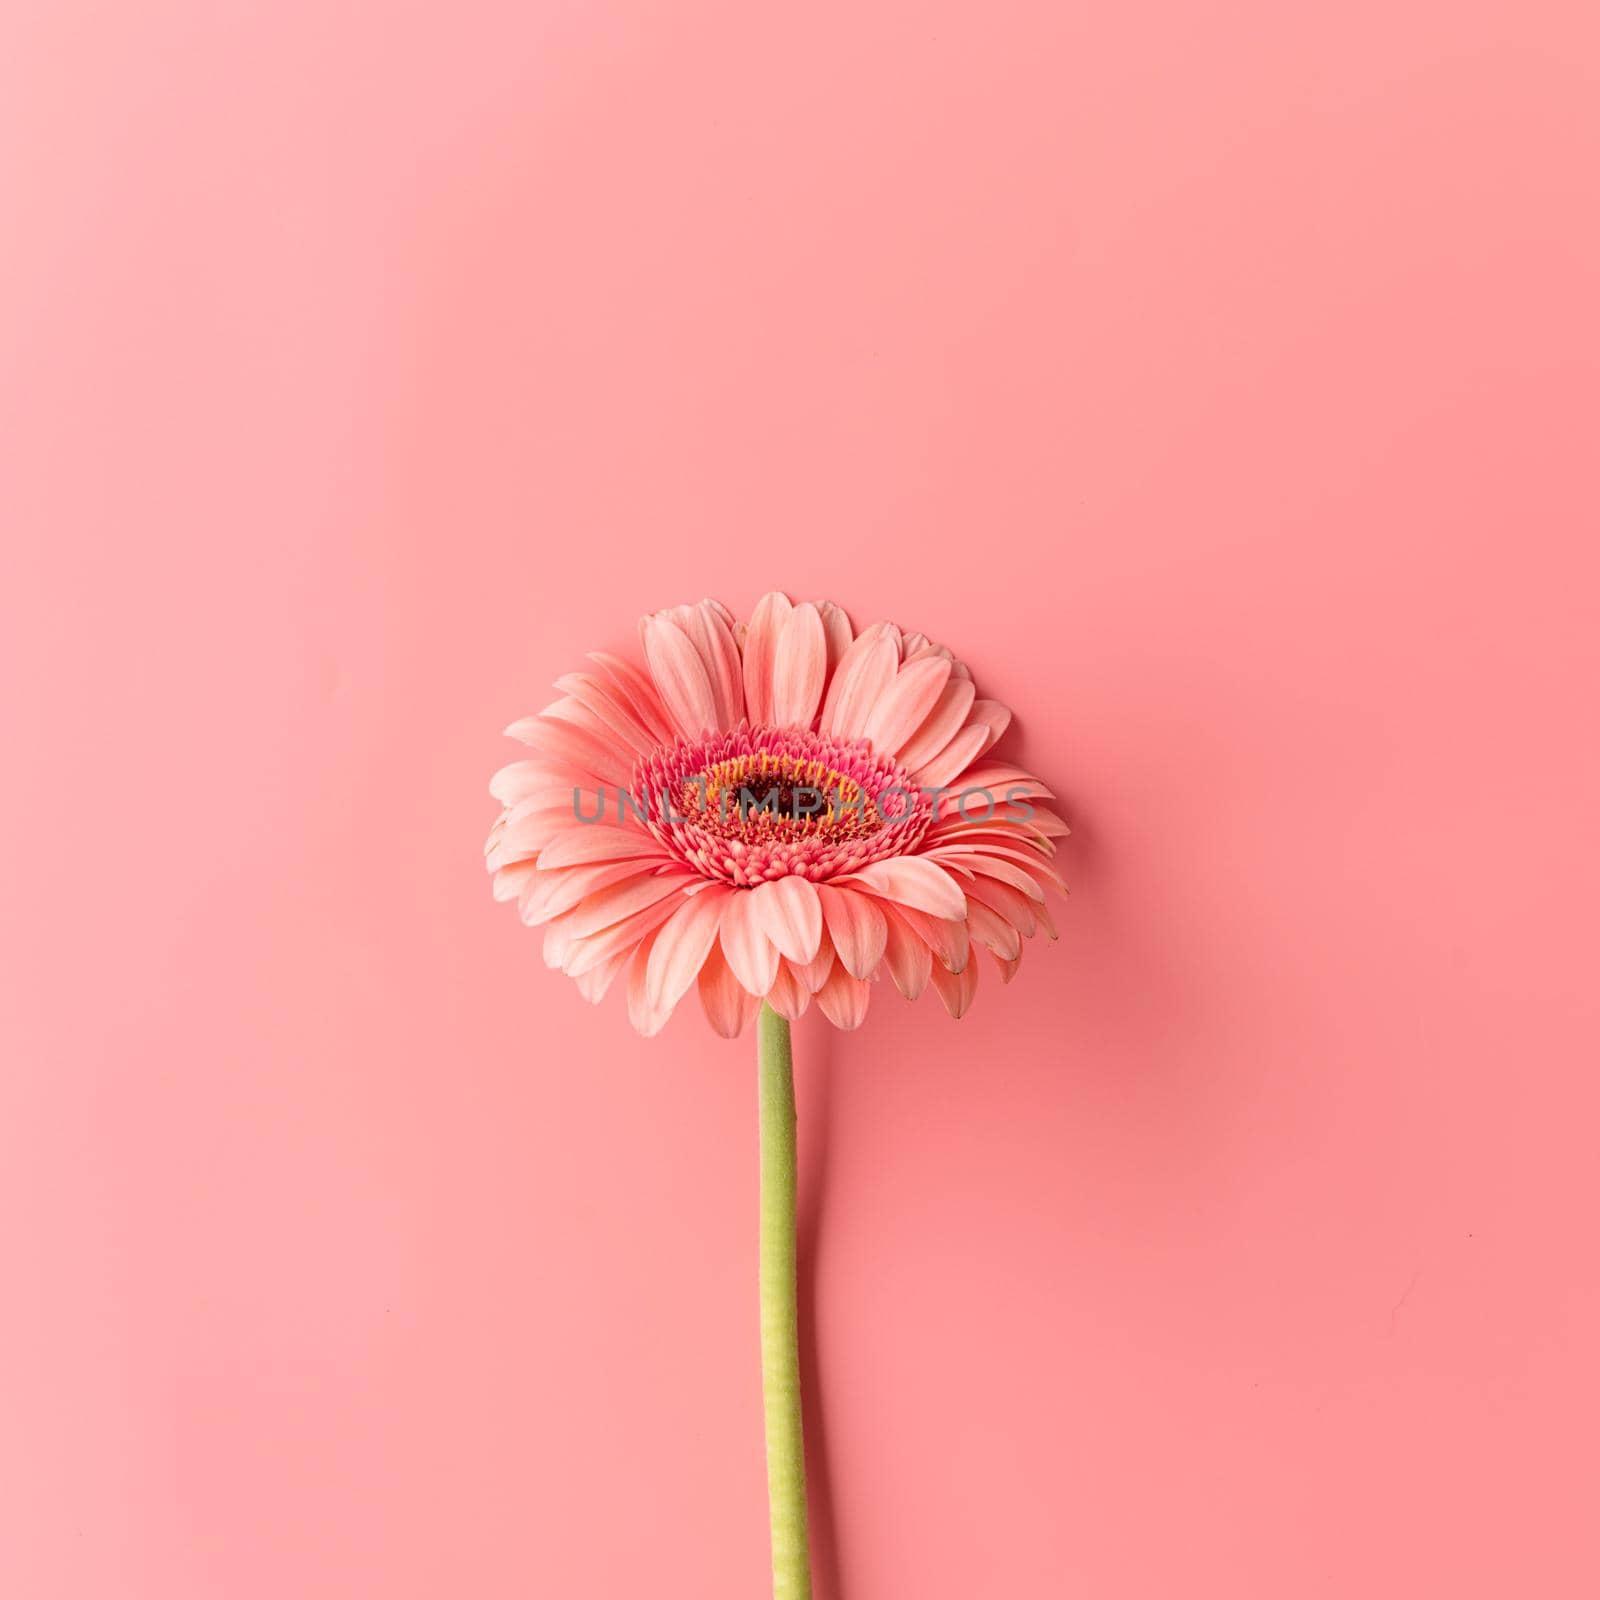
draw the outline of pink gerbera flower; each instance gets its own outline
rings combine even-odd
[[[790,1025],[814,998],[834,1025],[854,1029],[864,1018],[873,980],[885,977],[912,1000],[931,982],[954,1017],[969,1007],[978,980],[974,944],[988,947],[1007,981],[1036,927],[1054,937],[1045,890],[1064,891],[1050,860],[1065,825],[1043,802],[1051,793],[1034,777],[990,754],[1011,720],[1004,706],[977,698],[968,670],[945,648],[881,622],[856,635],[845,612],[827,601],[795,605],[778,592],[759,601],[747,625],[710,599],[642,619],[643,664],[595,653],[592,668],[557,681],[563,698],[507,730],[535,752],[497,773],[490,788],[503,807],[486,846],[497,898],[517,900],[525,923],[546,926],[545,956],[596,1002],[624,971],[633,1025],[653,1035],[693,984],[715,1030],[732,1037],[756,1014],[761,1146],[761,1345],[775,1600],[810,1600],[810,1584],[796,1305],[796,1132]]]
[[[545,926],[545,957],[597,1002],[624,972],[631,1020],[642,1034],[655,1034],[693,984],[716,1032],[736,1036],[765,1000],[783,1019],[797,1019],[813,997],[833,1024],[853,1029],[864,1019],[873,981],[886,978],[912,1000],[931,982],[953,1017],[966,1012],[978,983],[974,944],[988,949],[1008,982],[1036,928],[1055,938],[1044,892],[1065,891],[1050,859],[1067,826],[1044,803],[1051,792],[1032,775],[992,755],[1012,716],[997,702],[978,698],[968,670],[947,648],[883,622],[856,634],[843,610],[828,601],[795,603],[778,592],[762,597],[746,625],[711,599],[641,619],[642,661],[591,654],[591,667],[558,680],[561,699],[506,730],[534,753],[496,773],[490,790],[503,807],[486,845],[496,898],[517,901],[524,923]]]

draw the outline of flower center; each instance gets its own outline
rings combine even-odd
[[[741,728],[733,732],[659,749],[637,765],[634,788],[650,831],[678,857],[707,876],[738,884],[752,884],[792,873],[822,880],[915,847],[930,821],[928,803],[897,764],[874,753],[864,741],[844,742],[801,731]]]

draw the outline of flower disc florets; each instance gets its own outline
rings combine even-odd
[[[735,731],[661,747],[636,765],[632,799],[652,835],[676,857],[707,877],[744,887],[792,874],[819,882],[916,848],[932,820],[929,802],[902,767],[861,740],[845,741],[795,729],[755,729],[743,724]]]

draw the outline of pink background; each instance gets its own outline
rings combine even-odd
[[[1593,1595],[1596,1404],[1596,582],[1600,33],[1588,0],[1324,5],[285,4],[29,0],[0,23],[0,453],[5,540],[5,841],[0,1591],[19,1600],[327,1600],[639,1595],[750,1600],[767,1581],[755,1320],[753,1047],[712,1040],[691,1006],[653,1043],[552,975],[480,869],[500,730],[589,648],[626,642],[643,608],[782,585],[947,638],[1018,715],[1014,747],[1055,782],[1076,825],[1064,933],[960,1023],[884,994],[859,1036],[800,1030],[810,1440],[821,1600]]]

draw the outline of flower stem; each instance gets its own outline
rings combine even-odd
[[[763,1002],[757,1023],[760,1139],[760,1321],[774,1600],[811,1600],[798,1347],[796,1258],[796,1122],[789,1023]]]

